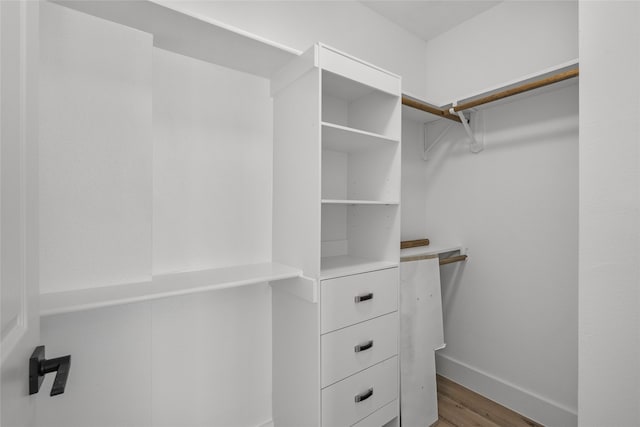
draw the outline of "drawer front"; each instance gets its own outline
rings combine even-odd
[[[389,359],[322,390],[322,427],[331,427],[349,426],[363,419],[385,405],[398,398],[398,365],[397,356]]]
[[[319,64],[321,68],[347,78],[361,83],[387,93],[398,96],[401,94],[401,82],[400,78],[350,56],[333,50],[325,46],[321,46],[319,50]]]
[[[398,310],[398,291],[399,275],[397,267],[366,273],[321,281],[321,332],[325,333],[392,312]]]
[[[399,412],[398,401],[394,399],[394,401],[386,405],[352,426],[353,427],[378,427],[383,426],[390,421],[399,416]]]
[[[372,366],[397,354],[398,334],[398,311],[371,320],[326,334],[321,337],[322,369],[322,387],[326,387],[348,376]]]

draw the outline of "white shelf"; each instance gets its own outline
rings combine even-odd
[[[495,93],[510,89],[513,87],[525,84],[548,77],[555,74],[575,68],[580,64],[577,58],[525,75],[521,76],[515,79],[501,83],[477,92],[462,97],[457,100],[457,104],[462,104],[477,98],[489,96]],[[529,96],[566,85],[576,84],[578,79],[570,79],[562,82],[556,83],[548,87],[539,88],[535,90],[524,93],[523,96]],[[515,97],[510,97],[506,100],[513,100]],[[493,103],[486,105],[497,105]],[[518,94],[515,98],[516,100],[519,96]]]
[[[372,271],[396,267],[399,266],[397,262],[384,261],[360,258],[346,255],[340,256],[323,257],[321,260],[321,271],[320,278],[321,280],[357,274]]]
[[[348,199],[344,200],[338,199],[322,199],[322,204],[328,205],[332,204],[337,205],[399,205],[399,201],[386,201],[364,200],[352,200]]]
[[[460,254],[466,254],[466,248],[461,245],[447,245],[429,244],[431,245],[412,248],[402,249],[401,252],[401,258],[407,257],[420,256],[428,256],[432,255],[435,256],[452,252],[460,252]]]
[[[300,54],[300,52],[206,17],[182,10],[176,2],[140,0],[126,1],[106,1],[58,0],[54,3],[152,34],[154,38],[154,46],[184,55],[249,73],[269,78],[286,64]]]
[[[162,298],[249,285],[303,276],[301,270],[280,264],[274,263],[262,263],[198,271],[177,273],[155,276],[149,281],[86,289],[40,294],[40,312],[42,316],[74,312],[110,306],[144,301]]]
[[[327,122],[322,122],[322,147],[325,149],[350,153],[373,148],[382,144],[388,144],[399,143],[398,139],[392,138],[382,135]]]

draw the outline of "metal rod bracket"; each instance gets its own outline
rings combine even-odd
[[[474,135],[474,133],[469,124],[470,118],[465,117],[462,111],[455,111],[456,104],[458,103],[454,102],[449,110],[451,114],[457,114],[461,120],[463,126],[469,138],[469,148],[472,153],[478,153],[484,150],[484,141],[478,141]]]

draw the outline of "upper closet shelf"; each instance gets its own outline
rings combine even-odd
[[[559,83],[572,84],[577,81],[571,79],[579,76],[579,61],[575,59],[514,79],[461,98],[456,102],[444,107],[447,108],[453,108],[455,112],[468,110],[508,98],[511,101],[516,100],[518,95],[525,94],[528,96],[539,93],[544,90],[548,90],[552,86],[557,89]]]
[[[184,55],[267,78],[271,77],[274,73],[301,53],[300,52],[214,20],[181,9],[178,2],[139,0],[121,1],[99,0],[94,1],[78,0],[53,0],[58,4],[98,17],[152,34],[154,41],[154,46]]]
[[[263,263],[206,270],[170,274],[155,276],[149,281],[43,294],[40,295],[40,312],[42,316],[74,312],[110,306],[144,301],[168,297],[249,285],[298,277],[302,276],[302,270],[275,263]]]
[[[362,150],[370,149],[378,145],[385,144],[392,144],[400,141],[396,138],[392,138],[379,134],[365,131],[327,122],[322,122],[322,143],[323,149],[345,152],[356,152]]]

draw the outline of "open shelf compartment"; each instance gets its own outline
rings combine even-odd
[[[351,270],[351,274],[398,265],[399,257],[399,246],[396,238],[400,224],[399,205],[360,205],[338,204],[323,204],[322,208],[321,251],[321,275],[323,279],[330,275]]]
[[[322,121],[328,123],[379,135],[386,138],[399,140],[401,133],[400,119],[401,111],[401,97],[385,92],[338,75],[326,70],[322,70]]]
[[[334,143],[326,144],[323,131],[322,158],[322,200],[354,200],[390,203],[397,203],[400,198],[400,144],[396,142],[370,145],[368,149],[352,150],[338,150]],[[343,146],[349,146],[349,139],[347,135],[343,140]]]

